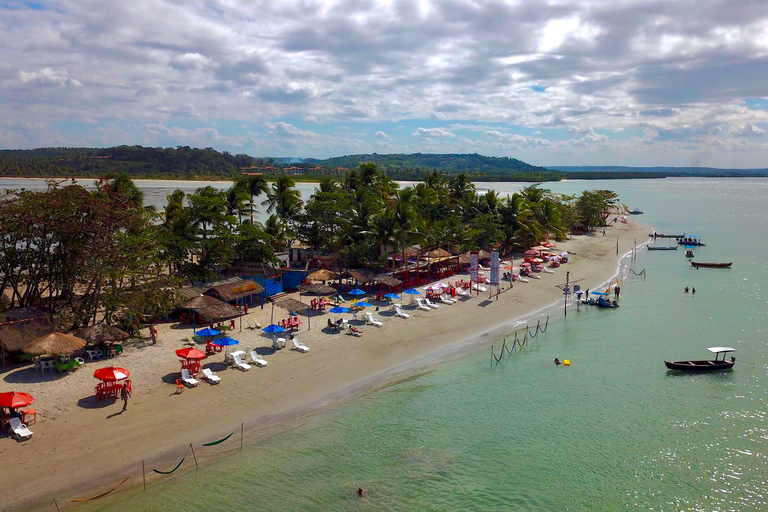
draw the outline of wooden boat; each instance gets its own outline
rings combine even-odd
[[[728,263],[720,262],[721,263],[702,262],[690,261],[691,265],[697,269],[702,268],[729,268],[732,266],[732,262],[726,262]]]
[[[652,233],[648,235],[650,236],[648,237],[659,238],[676,238],[674,239],[682,238],[685,236],[683,235],[661,234],[657,233]]]
[[[695,257],[694,251],[690,249],[687,249],[685,253],[686,257],[690,258]]]
[[[725,359],[727,353],[736,351],[730,347],[710,347],[706,349],[716,355],[715,360],[697,360],[675,361],[665,361],[666,367],[671,370],[694,372],[721,371],[731,369],[735,363],[735,358],[731,356],[730,361]],[[719,354],[723,354],[723,358],[719,360]]]
[[[648,250],[677,250],[679,246],[653,246],[647,245]]]
[[[637,215],[645,213],[644,212],[636,208],[634,209],[629,211],[628,213],[633,215]]]
[[[678,245],[695,246],[705,246],[705,243],[701,242],[700,237],[693,235],[687,235],[678,239]]]

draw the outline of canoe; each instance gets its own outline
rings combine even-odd
[[[666,367],[671,370],[696,372],[717,371],[727,370],[733,368],[735,361],[715,360],[693,360],[689,361],[665,361]]]
[[[651,245],[647,246],[648,250],[677,250],[679,246],[649,246]]]
[[[729,268],[732,266],[732,262],[722,263],[724,262],[716,263],[706,262],[702,262],[690,261],[691,265],[697,269],[702,268]]]

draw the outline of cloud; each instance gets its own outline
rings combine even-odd
[[[178,70],[200,69],[211,64],[212,60],[209,58],[196,52],[193,52],[177,55],[171,58],[169,62],[170,66]]]
[[[418,137],[456,137],[456,135],[452,132],[442,128],[426,128],[420,127],[411,134]]]
[[[84,85],[76,79],[69,78],[66,70],[57,70],[47,67],[35,72],[27,72],[23,70],[18,70],[18,78],[21,83],[29,86],[50,87],[80,87]]]
[[[758,137],[763,135],[766,133],[764,129],[759,128],[751,123],[748,123],[742,126],[731,126],[728,131],[732,135],[743,137]]]
[[[375,132],[374,137],[375,137],[379,139],[390,139],[390,136],[388,135],[384,132],[380,130]]]

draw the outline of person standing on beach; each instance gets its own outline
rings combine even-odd
[[[127,409],[128,398],[131,396],[131,392],[128,388],[127,383],[124,383],[120,394],[121,398],[124,402],[123,408],[122,411],[126,411]]]

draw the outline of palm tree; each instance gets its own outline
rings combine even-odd
[[[291,221],[297,217],[300,212],[303,203],[299,191],[295,189],[295,182],[293,178],[286,175],[282,175],[272,184],[272,188],[267,193],[268,199],[262,203],[268,206],[267,213],[275,213],[285,222]]]
[[[504,251],[511,249],[517,243],[522,239],[528,239],[532,234],[531,224],[529,221],[532,213],[525,199],[520,194],[516,193],[506,199],[506,201],[499,209],[502,227],[502,243]]]
[[[236,184],[240,186],[250,197],[250,221],[252,225],[254,221],[253,216],[253,207],[255,198],[263,193],[266,194],[268,190],[267,183],[262,176],[247,176],[239,179]]]
[[[248,192],[241,186],[237,182],[226,192],[226,201],[227,203],[226,208],[228,215],[238,216],[238,223],[242,223],[242,214],[246,209],[246,201],[248,197]]]
[[[127,173],[122,172],[116,175],[108,176],[112,179],[107,184],[111,192],[124,197],[131,203],[139,207],[143,207],[144,192],[139,189]]]

